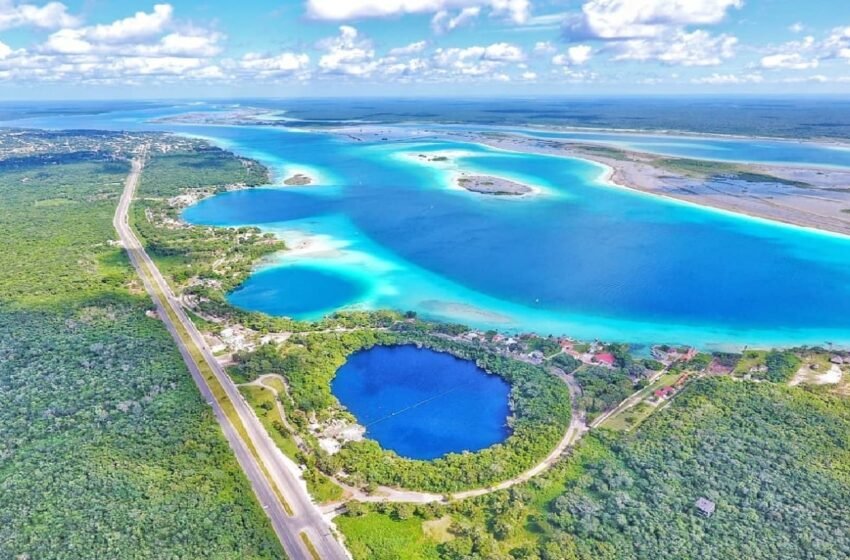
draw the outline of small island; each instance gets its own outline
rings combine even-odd
[[[284,180],[284,185],[291,186],[304,186],[312,184],[312,177],[299,173],[297,173]]]
[[[469,191],[481,194],[500,196],[521,196],[530,194],[535,191],[531,187],[502,178],[482,175],[460,175],[455,182],[461,187]]]

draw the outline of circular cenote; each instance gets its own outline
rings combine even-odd
[[[508,426],[510,385],[499,376],[489,374],[471,361],[461,359],[446,353],[410,345],[378,346],[354,353],[338,371],[332,382],[332,392],[366,429],[366,435],[385,448],[409,459],[430,460],[452,453],[481,450],[503,441],[512,434]]]

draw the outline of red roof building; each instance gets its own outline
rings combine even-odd
[[[660,399],[665,398],[673,394],[675,391],[674,387],[668,386],[663,388],[659,389],[654,392],[655,397]]]
[[[616,359],[614,355],[606,352],[607,353],[600,353],[595,355],[593,359],[598,363],[603,364],[608,366],[612,366],[616,364]]]

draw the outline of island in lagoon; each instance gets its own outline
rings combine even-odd
[[[313,179],[309,176],[301,173],[297,173],[284,180],[284,184],[288,186],[302,186],[309,185],[313,183]]]
[[[512,181],[502,178],[490,176],[461,174],[456,180],[457,184],[461,187],[469,191],[481,194],[500,196],[522,196],[534,192],[531,187]]]

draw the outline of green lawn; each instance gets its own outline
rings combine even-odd
[[[437,543],[427,537],[423,529],[423,520],[415,517],[401,521],[393,519],[387,515],[378,513],[371,513],[358,517],[337,517],[336,524],[345,536],[347,545],[355,560],[436,560],[440,558],[436,548]]]

